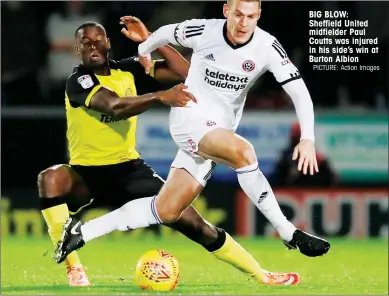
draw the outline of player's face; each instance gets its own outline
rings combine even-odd
[[[228,36],[234,44],[242,44],[248,41],[256,28],[257,22],[260,16],[261,10],[258,2],[252,2],[236,0],[230,6],[227,4],[224,5],[223,10],[224,15],[227,19]]]
[[[108,58],[108,51],[110,47],[110,43],[107,38],[105,30],[98,26],[89,26],[84,28],[79,31],[75,48],[76,53],[80,55],[83,65],[93,67],[98,67],[105,64]]]

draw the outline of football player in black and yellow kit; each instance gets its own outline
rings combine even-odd
[[[186,78],[190,64],[177,52],[168,46],[158,49],[165,61],[155,62],[149,76],[135,58],[116,61],[108,59],[109,42],[104,29],[100,24],[90,22],[82,25],[75,32],[75,50],[79,54],[81,61],[67,81],[65,98],[68,130],[67,134],[70,157],[70,165],[56,165],[41,172],[38,177],[38,183],[42,213],[48,226],[48,231],[54,245],[60,240],[63,225],[68,218],[69,214],[73,215],[92,203],[96,205],[103,205],[107,204],[119,207],[134,199],[156,195],[164,182],[141,158],[135,146],[136,142],[135,136],[137,115],[145,111],[154,104],[161,102],[168,105],[183,106],[190,100],[197,101],[184,90],[185,86],[179,85],[167,91],[159,91],[162,87],[157,80]],[[200,244],[217,258],[231,264],[240,270],[254,277],[263,272],[258,263],[237,243],[221,229],[211,225],[202,218],[191,205],[184,212],[178,221],[167,226],[177,230],[192,240]],[[75,251],[66,256],[66,267],[70,286],[89,286],[90,282]],[[136,36],[146,39],[148,32],[143,23],[134,18],[127,17],[125,24],[130,31],[123,30],[127,37]]]

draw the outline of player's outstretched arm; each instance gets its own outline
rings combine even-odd
[[[177,107],[182,107],[186,106],[187,102],[191,100],[196,102],[195,98],[189,93],[182,90],[188,88],[184,84],[180,84],[168,90],[137,96],[119,98],[116,93],[108,89],[101,87],[91,98],[88,107],[95,110],[112,116],[116,118],[128,118],[143,113],[153,105],[157,103],[161,103],[167,105]]]
[[[308,90],[298,70],[289,59],[286,52],[278,40],[274,39],[268,48],[268,70],[273,73],[276,80],[281,84],[283,88],[293,101],[300,126],[301,132],[301,141],[296,147],[293,154],[293,160],[299,159],[298,166],[298,170],[307,175],[309,169],[311,175],[318,171],[315,146],[314,143],[315,139],[314,134],[314,115],[313,104]]]
[[[190,64],[181,54],[169,45],[166,45],[156,50],[162,56],[163,60],[159,60],[155,61],[154,68],[154,78],[157,80],[162,82],[167,81],[180,81],[185,80],[188,75]]]
[[[290,82],[283,85],[283,88],[291,98],[293,102],[299,122],[301,131],[301,141],[295,148],[293,154],[293,160],[299,159],[298,166],[298,170],[304,172],[302,173],[307,174],[309,169],[311,175],[318,171],[318,167],[314,142],[314,115],[313,104],[308,90],[303,80],[299,79]]]
[[[314,141],[315,140],[314,131],[314,112],[313,103],[309,92],[304,81],[302,78],[283,84],[282,87],[292,100],[294,105],[299,122],[301,130],[301,140],[306,139]]]
[[[170,24],[161,27],[154,32],[143,42],[138,46],[138,52],[140,56],[144,56],[148,55],[154,51],[158,48],[159,48],[170,43],[174,45],[180,45],[176,40],[174,36],[175,36],[175,31],[178,24]]]
[[[165,60],[159,60],[154,63],[154,78],[160,81],[174,81],[186,79],[189,69],[190,63],[177,51],[169,45],[165,45],[155,50]],[[120,24],[127,26],[120,31],[128,38],[136,42],[144,42],[151,34],[141,20],[132,16],[124,16],[120,18]],[[147,74],[150,74],[150,65],[142,64],[145,68]],[[139,62],[143,63],[142,58]]]
[[[197,47],[207,24],[207,19],[193,19],[191,20],[187,20],[181,23],[177,24],[172,24],[166,25],[161,27],[150,35],[146,40],[139,45],[138,50],[139,55],[145,57],[157,49],[169,43],[179,46],[187,47],[196,50]]]

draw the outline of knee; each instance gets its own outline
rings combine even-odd
[[[60,178],[61,172],[61,168],[51,167],[41,171],[38,175],[38,188],[43,188],[51,186],[54,184],[58,183],[57,182]]]
[[[48,197],[48,198],[57,196],[62,195],[67,192],[70,188],[71,184],[71,177],[67,169],[63,166],[53,166],[42,171],[38,174],[38,178],[37,183],[40,197]]]
[[[157,201],[156,206],[157,212],[160,219],[164,224],[177,222],[181,216],[184,209],[182,209],[179,205],[167,203],[163,204],[158,204],[158,202]]]
[[[257,160],[254,148],[249,142],[243,141],[236,144],[235,149],[235,153],[236,157],[235,168],[236,169],[247,166],[253,164],[257,162]]]

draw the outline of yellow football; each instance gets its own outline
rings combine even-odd
[[[163,291],[170,291],[174,289],[178,283],[180,274],[180,269],[179,264],[177,260],[174,256],[169,253],[162,250],[152,250],[145,253],[138,261],[136,266],[135,277],[135,281],[138,286],[142,289],[146,290]]]

